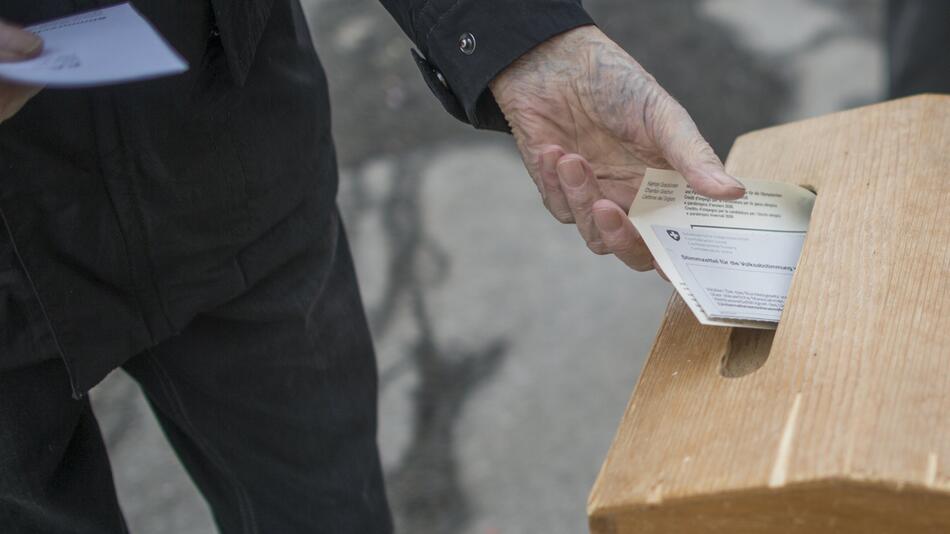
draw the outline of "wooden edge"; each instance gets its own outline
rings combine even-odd
[[[825,114],[818,116],[805,118],[795,121],[788,122],[747,132],[736,137],[733,146],[738,145],[743,139],[790,126],[805,124],[811,122],[827,121],[829,118],[856,112],[863,112],[871,109],[890,106],[897,102],[911,103],[923,105],[929,101],[936,103],[941,101],[950,106],[950,95],[946,94],[932,93],[922,93],[924,94],[915,95],[876,103]]]
[[[658,341],[666,329],[674,327],[670,319],[674,308],[681,299],[674,289],[665,308],[664,314],[653,340],[650,350],[644,362],[631,393],[626,407],[617,425],[617,429],[611,439],[611,449],[619,434],[624,420],[631,411],[635,408],[634,403],[637,391],[644,376],[643,370],[647,365],[656,350]],[[587,509],[588,517],[592,516],[598,491],[601,486],[602,480],[606,475],[605,471],[610,456],[608,453],[602,462],[599,470],[587,499]]]
[[[739,534],[755,534],[760,532],[802,534],[861,533],[890,534],[950,532],[950,494],[932,486],[913,484],[897,484],[887,481],[835,478],[789,484],[778,488],[759,487],[707,495],[677,498],[658,503],[588,509],[590,534],[655,534],[701,532]]]

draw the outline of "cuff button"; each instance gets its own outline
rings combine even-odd
[[[462,34],[459,38],[458,43],[459,49],[463,54],[468,55],[473,54],[476,48],[476,39],[472,33],[467,32]]]

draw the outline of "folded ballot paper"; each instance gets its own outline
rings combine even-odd
[[[712,200],[695,193],[680,174],[673,171],[648,169],[629,214],[630,218],[659,265],[700,322],[709,325],[774,329],[781,315],[788,290],[800,256],[816,194],[796,185],[747,179],[742,179],[748,191],[742,199],[731,201]]]
[[[65,88],[87,87],[139,80],[184,72],[188,67],[186,63],[133,7],[126,3],[43,23],[26,28],[44,39],[44,49],[39,57],[20,62],[0,63],[0,79],[26,84]]]

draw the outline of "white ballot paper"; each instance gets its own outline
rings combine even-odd
[[[770,329],[777,325],[801,251],[815,198],[814,193],[793,184],[744,179],[747,195],[737,201],[719,201],[700,196],[691,189],[681,175],[674,171],[648,169],[629,214],[632,221],[659,265],[702,324]]]
[[[188,68],[186,63],[133,7],[126,3],[48,22],[25,28],[44,39],[44,48],[40,57],[20,62],[0,63],[0,79],[28,84],[62,88],[89,87],[151,78],[183,72]]]

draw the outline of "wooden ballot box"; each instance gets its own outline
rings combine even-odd
[[[750,133],[737,139],[726,165],[732,174],[806,185],[818,192],[811,224],[778,329],[774,332],[700,326],[680,298],[674,297],[587,504],[590,529],[593,534],[786,533],[950,533],[950,96],[925,95],[880,104]]]

